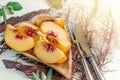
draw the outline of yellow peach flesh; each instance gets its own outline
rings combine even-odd
[[[51,47],[48,45],[47,49],[45,49],[45,48],[47,45],[44,45],[44,43],[49,44],[49,42],[40,40],[36,42],[35,47],[34,47],[34,52],[36,56],[38,57],[39,59],[42,60],[43,62],[46,62],[46,63],[58,63],[58,61],[62,60],[61,62],[59,62],[59,63],[63,63],[67,58],[65,55],[62,51],[55,47],[55,46],[51,45]],[[49,51],[49,49],[52,49]],[[62,60],[63,59],[63,60]]]
[[[64,19],[62,18],[56,18],[55,21],[55,23],[64,28]]]
[[[68,38],[67,32],[61,27],[53,22],[49,21],[45,21],[47,22],[43,22],[40,28],[40,29],[42,32],[52,36],[53,34],[53,37],[57,38],[58,42],[59,43],[53,43],[54,45],[58,47],[58,48],[64,52],[67,52],[70,48],[71,44]],[[49,39],[48,38],[48,40],[49,40]],[[51,41],[51,43],[52,43],[52,42]]]
[[[17,34],[19,33],[16,28],[15,29],[12,25],[8,24],[6,27],[6,29],[4,33],[4,37],[6,44],[17,51],[26,51],[32,48],[33,48],[34,44],[34,42],[32,38],[26,35]],[[20,35],[20,36],[19,37],[19,35]]]

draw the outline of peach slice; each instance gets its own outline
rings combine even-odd
[[[61,27],[55,23],[51,21],[45,21],[47,22],[43,22],[41,25],[40,30],[44,33],[48,35],[47,38],[50,42],[51,43],[58,47],[58,48],[64,52],[67,52],[70,48],[71,44],[68,38],[68,35],[64,28]]]
[[[32,37],[32,36],[37,35],[38,30],[39,31],[37,27],[29,23],[25,22],[22,22],[15,25],[16,29],[22,34],[25,34]]]
[[[16,28],[9,24],[6,26],[6,29],[4,33],[4,39],[7,45],[14,49],[14,50],[19,51],[26,51],[32,48],[33,48],[34,44],[34,43],[33,39],[29,36],[28,36],[25,34],[21,34]]]
[[[42,14],[41,14],[34,16],[30,21],[31,23],[39,27],[40,25],[41,27],[42,22],[47,21],[54,21],[55,18],[48,15]]]
[[[63,52],[56,47],[50,43],[44,40],[41,40],[37,41],[34,48],[34,52],[37,57],[42,61],[48,63],[61,63],[65,62],[67,58]]]
[[[34,42],[35,42],[41,38],[39,37],[46,36],[44,34],[39,31],[38,27],[37,27],[34,25],[27,22],[22,22],[16,25],[16,29],[22,34],[25,34],[33,38]]]
[[[37,15],[30,20],[31,23],[39,27],[40,27],[43,22],[46,21],[50,21],[54,22],[59,25],[59,26],[64,28],[64,18],[55,18],[49,15],[42,14],[38,14],[40,15]]]
[[[54,22],[60,26],[64,28],[64,18],[56,18]]]

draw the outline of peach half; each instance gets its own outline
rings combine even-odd
[[[41,31],[45,34],[47,34],[47,38],[50,42],[51,43],[57,47],[64,52],[67,52],[70,48],[71,44],[68,38],[68,35],[65,29],[61,27],[55,23],[51,21],[45,21],[47,22],[43,22],[40,27],[40,31]]]
[[[65,52],[63,52],[49,42],[44,40],[40,40],[36,42],[34,49],[34,53],[37,57],[38,58],[42,61],[46,63],[51,63],[49,64],[56,63],[61,63],[65,62],[67,58],[65,54],[63,53]]]
[[[6,29],[4,32],[4,39],[7,45],[13,49],[17,51],[26,51],[32,48],[33,48],[34,44],[34,40],[32,39],[33,38],[25,34],[21,34],[15,27],[9,24],[7,24]]]

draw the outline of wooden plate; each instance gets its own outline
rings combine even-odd
[[[51,64],[45,63],[38,59],[36,56],[32,55],[34,53],[26,52],[21,52],[22,55],[23,53],[23,55],[33,59],[48,66],[52,68],[58,72],[66,78],[69,79],[71,78],[72,65],[72,61],[71,50],[67,53],[66,52],[67,56],[66,54],[67,58],[67,59],[64,63],[60,64]]]
[[[34,54],[33,51],[19,52],[22,54],[25,56],[26,56],[35,60],[48,66],[52,68],[58,72],[66,78],[69,79],[71,78],[72,66],[72,60],[71,49],[66,53],[67,59],[64,63],[58,64],[51,64],[45,63],[43,62],[34,55],[32,54]],[[55,18],[48,15],[42,14],[38,15],[37,15],[30,20],[28,21],[26,21],[35,25],[35,21],[37,20],[46,21],[50,20],[48,21],[52,20],[51,21],[53,20],[53,22]],[[14,25],[15,26],[18,24]]]

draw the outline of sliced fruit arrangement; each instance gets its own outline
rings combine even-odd
[[[4,39],[7,45],[13,49],[20,52],[22,54],[28,57],[45,64],[54,69],[68,79],[72,78],[71,77],[72,63],[72,58],[70,49],[71,45],[70,40],[69,42],[68,34],[64,27],[64,19],[62,18],[55,18],[48,15],[37,15],[30,20],[26,22],[22,22],[15,24],[17,25],[12,26],[11,24],[7,24],[4,33]],[[67,53],[69,54],[66,54]]]
[[[70,50],[71,44],[69,40],[68,35],[64,27],[64,19],[60,18],[54,18],[50,16],[46,15],[38,15],[34,17],[28,22],[21,22],[13,26],[9,24],[6,26],[6,30],[4,32],[4,39],[8,46],[12,48],[17,51],[26,51],[33,50],[33,55],[43,62],[52,64],[55,63],[64,63],[67,59],[66,53]]]
[[[68,37],[68,34],[64,27],[64,19],[62,18],[55,18],[48,15],[42,15],[44,14],[40,15],[42,14],[38,15],[34,17],[31,19],[31,23],[32,23],[40,28],[40,31],[44,33],[45,34],[47,34],[47,38],[50,42],[56,46],[61,50],[66,53],[68,52],[66,51],[69,51],[71,44]]]

